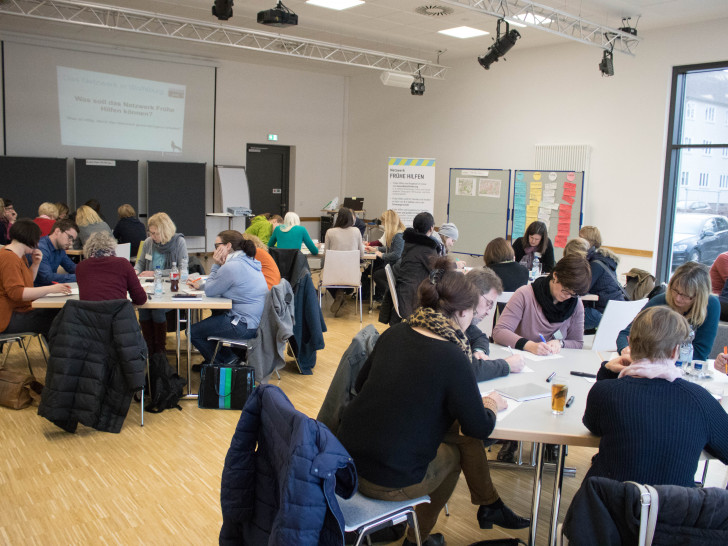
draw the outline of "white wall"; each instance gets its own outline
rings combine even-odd
[[[656,252],[663,176],[672,66],[726,60],[728,56],[728,36],[725,32],[728,19],[709,23],[645,33],[634,58],[615,53],[615,77],[602,78],[597,67],[602,51],[579,43],[530,49],[521,40],[508,56],[485,72],[473,58],[455,65],[444,81],[426,80],[425,96],[412,97],[408,90],[384,87],[376,74],[364,73],[351,79],[350,90],[346,193],[363,194],[371,211],[385,210],[387,188],[386,161],[389,156],[436,157],[436,222],[445,222],[450,167],[533,169],[536,144],[587,144],[592,147],[591,166],[587,179],[584,223],[597,225],[608,245]],[[635,266],[654,270],[652,260],[623,256],[620,272]]]

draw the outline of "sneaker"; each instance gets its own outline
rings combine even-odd
[[[440,533],[429,534],[429,536],[427,539],[422,541],[422,546],[446,546],[446,542],[443,535]],[[416,542],[409,541],[406,536],[401,546],[416,546]]]
[[[495,525],[503,528],[512,529],[522,529],[527,528],[530,524],[530,520],[519,516],[504,504],[496,508],[484,505],[480,506],[477,513],[477,518],[481,529],[490,529]]]

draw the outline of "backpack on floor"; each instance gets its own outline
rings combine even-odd
[[[182,409],[178,404],[179,399],[183,396],[183,389],[186,385],[186,380],[178,374],[174,368],[170,365],[164,352],[151,355],[149,365],[149,381],[151,389],[150,396],[151,400],[149,404],[145,407],[145,411],[152,413],[159,413],[166,409],[173,408]]]

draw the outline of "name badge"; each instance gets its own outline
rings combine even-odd
[[[559,330],[557,330],[553,335],[554,339],[558,340],[562,340],[563,339],[563,335],[561,331]]]
[[[151,261],[153,258],[153,256],[151,254],[147,254],[146,256],[145,254],[145,258],[147,261]]]

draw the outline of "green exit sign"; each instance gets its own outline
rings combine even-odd
[[[268,134],[268,141],[278,141],[278,135],[276,134]]]

